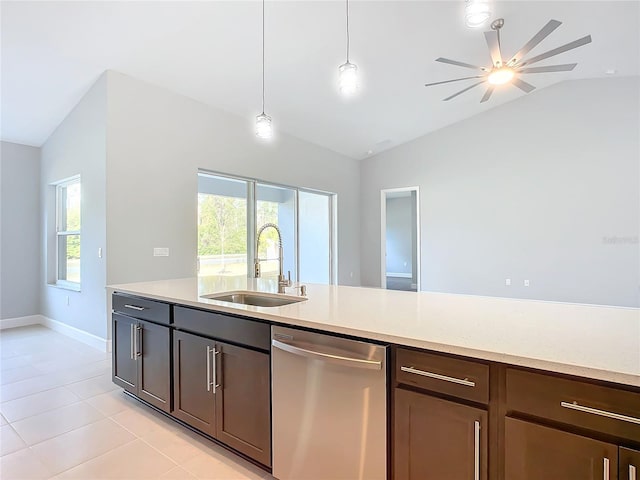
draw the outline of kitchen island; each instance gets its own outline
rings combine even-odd
[[[109,293],[116,291],[199,308],[241,315],[298,327],[312,328],[334,333],[550,371],[640,387],[640,309],[426,292],[406,292],[369,288],[307,284],[307,301],[279,307],[258,307],[234,304],[202,298],[203,295],[240,290],[277,292],[277,282],[270,279],[219,277],[189,278],[109,286]]]
[[[318,431],[307,428],[315,422],[323,427],[319,450],[305,458],[336,457],[328,452],[342,435],[331,422],[333,409],[325,410],[321,424],[306,407],[297,419],[289,407],[276,418],[282,402],[294,405],[312,401],[303,388],[296,400],[276,395],[267,385],[284,375],[277,361],[277,347],[288,351],[316,355],[298,365],[313,391],[332,391],[319,386],[318,355],[307,349],[308,342],[296,343],[295,332],[311,331],[388,346],[389,359],[377,362],[365,356],[356,361],[387,370],[387,400],[381,399],[388,421],[386,467],[378,465],[364,477],[357,465],[339,478],[522,480],[545,478],[582,478],[635,479],[640,460],[640,313],[638,309],[422,292],[417,293],[341,286],[307,285],[307,299],[282,306],[252,306],[202,297],[228,292],[268,292],[276,296],[276,280],[229,277],[203,277],[109,286],[113,301],[114,381],[141,400],[263,466],[280,479],[334,477],[331,469],[317,476],[305,467],[305,460],[294,462],[297,471],[279,468],[276,459],[294,455],[288,449],[283,456],[280,432],[303,439],[318,438]],[[376,425],[369,413],[368,387],[364,385],[362,402],[350,407],[364,425]],[[366,452],[369,438],[364,427],[361,440],[361,452]],[[344,363],[341,354],[332,353],[325,358]],[[276,327],[290,333],[278,338]]]

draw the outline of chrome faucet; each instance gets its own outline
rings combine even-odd
[[[288,273],[288,279],[285,279],[283,272],[283,250],[281,233],[279,227],[273,223],[266,223],[257,231],[254,263],[254,270],[256,279],[260,277],[260,267],[259,248],[260,236],[264,230],[270,227],[275,229],[278,235],[279,255],[278,253],[279,261],[278,290],[278,293],[285,293],[285,287],[291,286],[290,270]]]

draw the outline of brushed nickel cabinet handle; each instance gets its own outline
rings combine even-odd
[[[629,465],[629,480],[636,480],[637,475],[636,474],[636,467],[633,465]]]
[[[145,310],[145,307],[142,307],[134,305],[129,304],[125,304],[124,307],[127,308],[132,309],[137,311],[141,311]]]
[[[135,335],[134,332],[135,324],[131,323],[130,326],[130,356],[131,360],[135,360],[135,343],[134,339]]]
[[[141,325],[136,325],[134,331],[135,351],[134,349],[135,356],[136,358],[142,356],[142,330],[143,330]]]
[[[560,404],[562,407],[586,413],[597,415],[640,425],[640,418],[633,417],[625,415],[580,405],[576,402],[571,403],[562,401]]]
[[[475,420],[474,425],[474,480],[480,480],[480,422]]]
[[[211,377],[211,353],[212,349],[207,345],[206,350],[206,385],[207,391],[211,391],[211,384],[212,386]]]
[[[605,457],[603,460],[603,480],[610,480],[609,469],[610,463],[609,459]]]
[[[212,350],[213,364],[213,380],[212,378],[213,391],[214,395],[216,393],[216,389],[220,386],[217,381],[217,361],[216,356],[221,352],[217,350],[215,348]]]
[[[413,368],[414,367],[401,366],[401,371],[444,381],[471,387],[475,387],[475,382],[471,381],[467,379],[461,379],[421,370]]]

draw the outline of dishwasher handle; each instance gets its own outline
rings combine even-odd
[[[272,339],[272,347],[297,355],[308,358],[316,359],[335,364],[356,368],[376,370],[382,370],[382,361],[367,360],[343,356],[323,352],[300,347],[284,342],[278,340]]]

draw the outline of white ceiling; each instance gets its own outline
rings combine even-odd
[[[336,87],[337,66],[345,61],[344,1],[266,1],[266,109],[280,130],[355,158],[365,158],[369,151],[376,153],[524,95],[513,85],[495,93],[487,104],[478,103],[485,90],[481,86],[445,103],[441,99],[469,85],[471,81],[425,88],[423,83],[474,75],[473,71],[433,61],[441,56],[471,63],[491,64],[482,31],[463,27],[463,1],[351,1],[351,60],[359,66],[362,80],[361,94],[348,102],[339,97]],[[1,48],[2,140],[40,146],[104,70],[113,69],[199,100],[204,103],[249,118],[260,112],[261,2],[236,0],[229,2],[88,2],[1,2]],[[539,88],[567,79],[603,77],[606,69],[616,69],[619,76],[640,74],[639,1],[533,1],[493,2],[493,18],[505,17],[501,46],[505,55],[514,53],[552,17],[564,23],[530,54],[541,53],[591,33],[594,43],[537,64],[580,63],[573,72],[529,75],[528,80]]]

